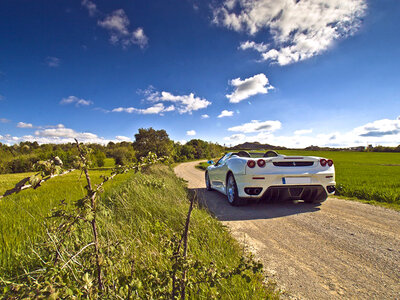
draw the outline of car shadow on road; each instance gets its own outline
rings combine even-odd
[[[215,191],[208,191],[204,188],[195,188],[190,190],[197,194],[198,200],[201,205],[206,208],[221,221],[234,221],[245,220],[268,219],[277,218],[292,215],[315,212],[320,210],[320,204],[311,204],[300,201],[297,202],[293,201],[269,202],[262,201],[258,203],[256,202],[249,202],[245,206],[235,207],[231,206],[228,202],[225,195]]]

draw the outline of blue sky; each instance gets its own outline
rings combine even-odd
[[[400,5],[400,1],[326,0],[291,1],[251,0],[199,1],[192,0],[116,1],[85,0],[81,1],[6,0],[0,2],[0,142],[11,144],[25,140],[57,143],[70,141],[75,137],[84,142],[100,142],[133,140],[138,128],[166,129],[172,139],[182,141],[199,138],[227,145],[250,141],[295,147],[314,145],[339,147],[373,144],[400,145],[400,34]]]

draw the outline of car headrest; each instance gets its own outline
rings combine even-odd
[[[278,156],[278,153],[272,150],[270,150],[266,152],[263,156],[264,157],[274,157]]]
[[[243,157],[251,157],[249,153],[246,151],[240,151],[236,154],[238,154],[238,156]]]

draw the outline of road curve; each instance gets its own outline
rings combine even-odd
[[[196,191],[202,201],[215,216],[227,225],[236,239],[248,247],[263,264],[269,277],[277,282],[279,287],[284,291],[283,298],[298,299],[336,299],[340,298],[375,299],[400,299],[400,213],[398,212],[357,202],[331,198],[319,206],[304,203],[300,201],[296,203],[287,202],[281,203],[253,203],[243,207],[231,207],[223,195],[215,191],[206,191],[204,180],[204,172],[195,168],[196,162],[189,162],[177,166],[174,173],[188,181],[188,188]]]

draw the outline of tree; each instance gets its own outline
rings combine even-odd
[[[137,158],[147,155],[150,151],[157,154],[157,156],[170,156],[173,148],[173,142],[169,138],[168,133],[164,130],[156,130],[150,127],[149,129],[140,128],[138,133],[135,134],[135,138],[134,147],[137,152]]]
[[[194,158],[195,150],[193,146],[185,144],[181,148],[180,154],[183,160],[189,159],[189,160]]]
[[[30,147],[26,144],[22,146],[21,149],[21,153],[22,153],[26,154],[30,152]]]
[[[106,156],[102,151],[98,150],[96,150],[94,154],[94,158],[95,164],[99,167],[103,167],[105,163],[105,160]]]
[[[116,147],[110,152],[110,156],[115,159],[115,164],[118,165],[124,166],[136,160],[135,155],[135,153],[132,147]]]

